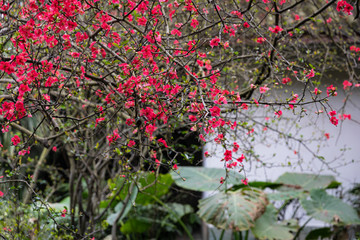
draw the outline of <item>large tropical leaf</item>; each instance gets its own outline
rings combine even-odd
[[[69,209],[70,209],[70,197],[67,197],[65,198],[61,201],[57,203],[50,203],[48,204],[51,208],[55,210],[62,211],[64,208]]]
[[[213,225],[221,229],[230,229],[234,231],[239,231],[246,230],[254,226],[255,220],[263,214],[268,203],[265,193],[260,190],[253,188],[244,188],[235,192],[221,192],[207,198],[200,200],[198,214],[204,221]]]
[[[326,238],[330,239],[333,233],[329,227],[324,227],[326,228],[321,228],[315,229],[309,232],[305,239],[305,240],[309,240],[320,239],[318,238],[322,239]]]
[[[109,224],[110,225],[117,224],[116,222],[115,224],[116,219],[119,214],[122,214],[118,221],[120,221],[127,216],[127,215],[131,209],[134,204],[138,194],[138,188],[135,186],[134,185],[132,192],[128,194],[131,194],[130,197],[129,201],[125,205],[122,201],[118,203],[115,207],[115,213],[110,214],[106,219]]]
[[[335,224],[339,223],[348,224],[359,224],[360,220],[355,209],[341,200],[337,198],[326,193],[326,191],[322,189],[313,189],[310,193],[310,199],[300,199],[301,204],[308,214],[316,219],[321,220],[325,222]]]
[[[139,172],[136,181],[140,191],[139,192],[136,199],[136,204],[146,205],[155,202],[153,196],[159,198],[164,195],[167,194],[173,182],[173,180],[170,174],[160,174],[156,175],[155,173],[147,172]],[[108,180],[108,184],[114,195],[118,189],[123,189],[118,196],[118,200],[124,200],[129,193],[129,188],[131,183],[122,177],[118,177],[113,179]]]
[[[123,234],[142,233],[146,231],[151,227],[152,223],[152,222],[144,218],[132,218],[128,220],[122,225],[120,229]]]
[[[231,188],[232,191],[235,191],[241,188],[248,187],[246,186],[262,189],[270,188],[271,189],[276,189],[282,186],[284,184],[280,183],[267,182],[261,181],[251,181],[253,182],[249,182],[248,185],[245,185],[241,183],[240,185],[238,184],[237,184],[232,187]]]
[[[158,198],[159,198],[164,195],[167,194],[173,182],[173,180],[170,174],[160,174],[157,176],[153,173],[146,173],[138,180],[138,184],[140,188],[144,188],[138,195],[136,199],[136,204],[140,204],[145,205],[152,203],[155,201],[153,197],[154,196]]]
[[[275,207],[271,204],[267,205],[265,213],[260,217],[256,220],[255,225],[251,230],[255,237],[259,239],[267,239],[271,240],[275,239],[282,240],[289,240],[294,238],[292,233],[298,229],[298,225],[286,225],[286,223],[277,223],[277,211]]]
[[[170,203],[166,204],[167,208],[172,210],[173,213],[169,212],[168,217],[167,215],[166,219],[169,218],[174,222],[176,222],[183,217],[183,216],[188,214],[194,212],[193,208],[189,205],[187,204],[173,203]]]
[[[308,195],[309,194],[303,191],[295,190],[289,190],[287,191],[280,191],[272,193],[268,193],[267,196],[270,201],[286,201],[291,199],[300,198]]]
[[[327,175],[306,174],[304,173],[285,173],[279,177],[276,181],[276,182],[284,184],[291,188],[300,189],[306,190],[309,191],[312,189],[321,188],[326,188],[335,184],[333,183],[337,183],[334,177],[335,176]]]
[[[209,191],[220,190],[225,189],[225,186],[229,187],[236,184],[241,184],[241,179],[245,178],[242,175],[234,171],[228,171],[224,169],[218,168],[191,167],[179,167],[177,172],[171,172],[171,175],[177,185],[186,189],[198,191]],[[226,183],[221,184],[220,180],[222,176],[225,180],[226,178]]]

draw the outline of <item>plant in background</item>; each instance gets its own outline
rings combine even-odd
[[[1,193],[8,194],[7,180],[22,185],[18,198],[25,204],[32,202],[38,192],[42,201],[57,202],[67,198],[66,223],[58,225],[67,234],[79,239],[103,236],[108,231],[104,222],[110,216],[115,216],[111,229],[112,239],[126,230],[121,221],[128,211],[135,211],[128,205],[154,186],[159,186],[160,174],[177,168],[180,161],[195,159],[194,154],[204,142],[212,141],[224,148],[224,168],[243,172],[245,161],[259,160],[251,144],[265,128],[307,146],[308,142],[290,135],[278,128],[285,111],[292,112],[300,118],[316,116],[307,112],[306,106],[312,105],[319,109],[316,114],[325,114],[333,125],[349,120],[352,116],[329,104],[329,99],[337,96],[336,86],[321,84],[321,78],[329,68],[347,69],[348,80],[344,84],[344,91],[348,96],[359,87],[357,74],[359,53],[356,27],[358,23],[359,4],[345,1],[271,1],[129,0],[53,0],[16,0],[9,2],[0,0],[0,154],[1,174],[5,177],[0,181]],[[263,209],[266,202],[263,192],[251,196],[249,191],[242,190],[233,196],[261,200],[253,203]],[[158,206],[162,206],[162,216],[182,225],[180,220],[160,202],[159,196],[150,194]],[[252,111],[264,107],[270,109],[265,122],[252,118]],[[297,93],[288,93],[285,88],[296,82],[301,86]],[[151,182],[144,183],[144,171],[154,172]],[[284,95],[279,97],[273,95],[273,89],[284,89]],[[313,157],[321,162],[325,160],[314,152]],[[144,201],[138,209],[145,208],[151,203]],[[227,184],[228,178],[224,176],[223,183]],[[186,131],[180,137],[175,134]]]
[[[199,209],[197,213],[201,219],[219,229],[223,230],[220,239],[223,237],[225,230],[231,230],[236,239],[248,239],[249,231],[258,239],[298,239],[300,234],[311,219],[320,220],[331,225],[331,228],[315,229],[308,234],[306,239],[318,239],[318,237],[331,237],[337,234],[337,227],[360,224],[360,219],[355,209],[338,198],[328,194],[325,190],[339,187],[340,185],[333,176],[295,173],[286,173],[282,175],[274,182],[249,182],[248,185],[241,184],[241,179],[245,177],[233,171],[229,172],[219,169],[192,167],[179,167],[179,173],[171,173],[176,184],[184,188],[199,191],[209,191],[211,195],[199,201]],[[286,211],[289,204],[294,201],[300,202],[299,207],[292,210],[292,218],[284,218],[284,210]],[[309,219],[300,227],[298,214],[302,214],[299,209],[304,210]],[[209,179],[220,179],[227,178],[227,184],[223,183],[203,184]],[[270,192],[264,191],[267,187],[276,191]]]

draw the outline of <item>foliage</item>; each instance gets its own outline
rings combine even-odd
[[[61,210],[57,210],[50,208],[50,214],[53,219],[49,218],[49,213],[44,205],[40,201],[36,201],[33,205],[24,204],[18,201],[15,196],[12,198],[0,200],[0,210],[2,214],[0,217],[1,237],[5,239],[45,239],[43,240],[52,239],[74,239],[71,235],[58,228],[57,224],[61,225],[66,223],[69,219],[61,216]]]
[[[255,236],[259,239],[293,239],[294,235],[290,232],[293,232],[297,230],[298,227],[295,223],[295,226],[290,224],[288,227],[286,223],[280,224],[277,223],[277,210],[273,205],[269,204],[268,206],[267,204],[266,210],[263,215],[260,216],[256,221],[255,225],[251,230],[254,235]]]
[[[333,176],[309,174],[291,173],[284,173],[274,182],[279,183],[275,188],[277,192],[267,193],[262,190],[251,187],[233,188],[226,189],[222,188],[216,188],[221,191],[199,201],[199,210],[197,214],[206,222],[220,229],[229,230],[236,232],[247,231],[251,230],[255,237],[261,239],[293,239],[297,237],[307,223],[300,228],[295,218],[284,220],[278,224],[278,215],[287,202],[295,199],[300,200],[301,205],[307,215],[319,220],[330,223],[334,226],[342,226],[360,223],[360,219],[355,209],[338,198],[326,193],[326,188],[331,185],[336,180]],[[212,174],[214,169],[194,167],[182,167],[179,172],[186,175],[192,172],[201,171],[202,175]],[[188,182],[184,184],[180,181],[174,181],[183,187],[189,186],[194,190],[197,185],[200,192],[203,187],[197,183],[198,179],[195,177],[183,180]],[[285,203],[278,209],[269,201]],[[311,232],[310,235],[324,233],[324,237],[331,230],[322,232]],[[309,184],[315,179],[319,180],[317,184]],[[264,186],[275,187],[271,183],[267,184],[263,183]],[[254,182],[259,186],[259,182]]]
[[[360,220],[357,213],[355,209],[346,204],[337,198],[327,194],[324,190],[320,189],[313,189],[310,193],[311,200],[303,199],[302,198],[301,203],[304,208],[309,215],[317,219],[330,223],[337,223],[339,222],[345,224],[360,224]]]
[[[263,192],[256,189],[248,189],[244,188],[235,192],[219,193],[204,199],[200,200],[198,214],[204,221],[214,225],[215,226],[222,229],[229,229],[233,231],[239,231],[246,230],[253,226],[254,226],[254,221],[265,212],[266,206],[268,202]]]
[[[263,132],[270,131],[286,141],[292,151],[295,143],[306,148],[317,161],[326,161],[308,146],[311,141],[326,142],[322,131],[319,136],[295,136],[282,129],[283,112],[291,112],[300,119],[323,114],[335,126],[352,118],[350,114],[332,105],[328,100],[337,96],[339,90],[332,84],[323,83],[321,79],[329,69],[347,69],[348,80],[343,82],[344,93],[348,96],[359,87],[358,64],[359,52],[358,29],[359,3],[335,0],[321,1],[290,0],[286,1],[250,0],[222,1],[180,0],[15,0],[0,2],[0,176],[0,198],[14,201],[11,195],[15,184],[18,205],[25,209],[27,204],[39,201],[54,225],[64,236],[80,239],[111,235],[113,239],[131,232],[135,223],[141,226],[134,236],[149,226],[149,219],[160,220],[151,226],[150,236],[159,234],[157,227],[166,225],[172,231],[180,228],[190,235],[187,223],[182,219],[189,217],[190,208],[185,206],[184,217],[174,201],[168,201],[172,180],[181,186],[199,190],[216,189],[217,180],[224,182],[224,190],[233,185],[233,193],[228,191],[219,197],[219,201],[225,201],[225,194],[241,199],[257,197],[241,187],[240,182],[247,184],[247,180],[235,172],[244,172],[246,164],[253,160],[262,163],[252,144]],[[217,170],[209,174],[195,173],[166,174],[189,162],[201,163],[201,146],[207,142],[214,142],[223,148],[224,176]],[[181,185],[181,176],[198,181],[210,180],[211,184]],[[57,222],[50,207],[62,209],[63,221]],[[254,118],[252,114],[259,109],[265,109],[265,121]],[[306,106],[317,108],[316,114],[308,112]],[[158,215],[148,213],[149,207],[155,208]],[[299,91],[289,90],[292,85],[299,85]],[[284,95],[276,95],[275,91],[283,89]],[[140,217],[144,211],[147,215],[147,220]],[[167,223],[160,218],[172,220]],[[253,216],[248,222],[256,221]]]
[[[226,179],[226,183],[229,186],[240,182],[243,176],[238,173],[234,171],[224,171],[223,169],[213,168],[204,168],[182,167],[178,167],[179,171],[174,171],[170,173],[176,184],[181,187],[192,190],[199,191],[213,191],[217,190],[224,189],[224,185],[219,185],[220,178]]]
[[[291,185],[290,188],[298,188],[306,190],[310,191],[308,190],[319,188],[326,188],[330,186],[336,182],[334,176],[324,175],[305,174],[303,173],[286,173],[282,175],[275,181],[277,182],[289,185]]]

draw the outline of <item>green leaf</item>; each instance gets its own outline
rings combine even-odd
[[[329,223],[335,224],[339,223],[350,224],[359,224],[360,220],[355,209],[341,200],[337,198],[326,193],[326,191],[322,189],[313,189],[310,193],[310,199],[300,199],[301,204],[308,214],[316,219]]]
[[[335,181],[335,180],[334,176],[328,175],[304,174],[306,173],[285,173],[279,177],[276,181],[277,183],[281,183],[287,186],[284,187],[288,188],[303,189],[309,191],[312,189],[321,188],[327,188],[331,183]]]
[[[255,227],[252,227],[251,230],[255,237],[259,239],[266,239],[273,240],[271,239],[288,240],[293,239],[294,235],[290,232],[294,232],[298,229],[298,225],[291,225],[287,226],[286,223],[277,223],[277,211],[275,207],[271,204],[269,204],[266,208],[266,210],[264,214],[256,220],[255,225]]]
[[[330,189],[334,189],[338,188],[341,184],[341,183],[337,181],[334,181],[332,182],[325,188]]]
[[[234,171],[227,172],[226,170],[219,168],[190,167],[179,167],[177,172],[171,172],[171,175],[175,182],[175,184],[183,188],[192,190],[197,191],[211,191],[225,189],[225,184],[220,184],[221,177],[225,178],[229,188],[231,185],[240,184],[242,179],[245,179],[242,175]]]
[[[136,200],[136,204],[140,204],[145,205],[152,203],[156,200],[151,196],[157,196],[155,197],[159,198],[164,195],[167,194],[173,182],[173,180],[170,174],[159,174],[157,178],[156,177],[155,173],[144,173],[143,177],[140,178],[138,182],[140,189],[145,188],[141,192],[140,191]]]
[[[64,209],[64,208],[69,209],[70,209],[70,197],[67,197],[65,198],[61,201],[57,203],[49,203],[49,205],[52,209],[60,211]]]
[[[246,230],[254,226],[255,220],[263,214],[268,203],[265,193],[258,189],[252,188],[244,188],[235,192],[221,192],[212,196],[199,201],[199,209],[198,214],[204,221],[213,225],[217,228],[236,231]]]
[[[120,49],[121,48],[119,44],[115,43],[111,43],[114,44],[112,45]]]
[[[102,62],[106,65],[110,65],[112,63],[108,61],[109,60],[103,59]]]
[[[122,225],[120,229],[123,234],[140,233],[142,233],[146,231],[150,228],[152,224],[149,222],[143,219],[139,218],[131,218]]]
[[[187,204],[173,203],[168,203],[167,206],[169,208],[174,212],[179,219],[180,219],[184,216],[193,212],[193,208],[191,206]],[[169,215],[170,219],[174,222],[176,222],[179,220],[171,213],[169,213]]]
[[[292,199],[304,197],[306,194],[306,193],[302,191],[290,190],[288,191],[283,191],[272,193],[268,193],[267,196],[269,200],[276,201],[284,201]]]
[[[130,210],[134,204],[136,198],[138,194],[138,188],[135,186],[134,186],[129,200],[125,206],[123,202],[119,202],[115,207],[115,213],[109,215],[107,219],[106,219],[109,224],[109,225],[113,225],[115,222],[118,215],[122,212],[122,216],[117,220],[120,221],[125,217],[126,217]]]
[[[253,182],[249,182],[248,185],[249,187],[253,187],[261,189],[269,188],[271,189],[275,189],[283,185],[284,184],[278,183],[267,182],[259,181],[255,181]],[[236,190],[242,188],[247,187],[246,185],[242,184],[240,185],[235,185],[230,189],[232,190]]]
[[[308,235],[307,235],[305,239],[308,240],[319,239],[320,236],[320,239],[326,238],[330,238],[332,236],[332,232],[330,228],[326,227],[325,228],[321,228],[310,231]]]

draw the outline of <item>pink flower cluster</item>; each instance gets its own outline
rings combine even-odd
[[[348,14],[348,15],[352,15],[352,12],[351,12],[353,9],[352,5],[350,5],[350,4],[345,1],[347,0],[342,0],[337,3],[337,7],[336,8],[338,12],[342,11]]]

